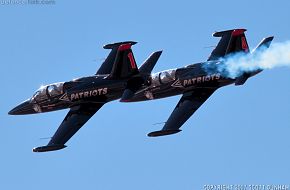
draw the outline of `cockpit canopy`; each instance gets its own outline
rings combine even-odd
[[[37,102],[50,98],[55,97],[55,96],[63,94],[63,86],[64,82],[57,82],[59,83],[48,84],[50,85],[41,86],[35,93],[32,98],[34,100]]]
[[[171,70],[160,71],[162,72],[155,73],[152,75],[152,79],[151,84],[154,86],[159,86],[161,84],[165,84],[170,82],[174,80],[175,80],[176,76],[175,77],[176,69],[169,69]]]

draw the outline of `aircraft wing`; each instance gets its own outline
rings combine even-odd
[[[63,121],[53,136],[48,144],[49,145],[38,147],[33,149],[33,152],[42,152],[58,150],[66,147],[65,143],[87,122],[103,105],[104,104],[82,104],[71,108],[69,112],[67,114]]]
[[[162,129],[162,130],[149,133],[148,136],[153,137],[168,135],[180,132],[181,130],[179,129],[190,117],[213,93],[216,89],[217,88],[200,88],[193,91],[188,92],[184,94],[183,95],[172,113]]]

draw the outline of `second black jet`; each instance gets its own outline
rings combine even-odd
[[[153,137],[173,134],[181,131],[180,128],[197,109],[219,88],[230,84],[243,85],[249,77],[253,76],[262,71],[258,69],[250,72],[244,72],[236,78],[231,78],[223,75],[220,71],[217,66],[222,64],[221,58],[237,53],[250,53],[244,32],[247,30],[243,29],[233,29],[214,33],[213,36],[221,38],[218,44],[213,51],[206,62],[198,63],[181,68],[168,70],[152,74],[151,73],[162,52],[158,51],[151,54],[147,60],[138,68],[135,61],[131,46],[137,43],[130,41],[105,45],[104,49],[110,49],[112,50],[95,75],[76,79],[68,82],[62,82],[46,85],[37,90],[33,96],[16,107],[9,112],[10,115],[20,115],[41,113],[63,109],[70,109],[63,121],[47,145],[39,147],[33,149],[34,152],[42,152],[58,150],[66,147],[65,143],[106,103],[118,99],[122,102],[132,102],[158,99],[181,94],[183,95],[167,121],[161,130],[149,133],[148,136]],[[256,50],[264,47],[268,48],[274,37],[263,38]],[[204,68],[211,68],[210,72]]]

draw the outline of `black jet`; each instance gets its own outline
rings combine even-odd
[[[197,63],[186,66],[182,68],[172,69],[167,70],[152,74],[150,77],[150,84],[145,88],[138,89],[130,98],[124,99],[124,94],[130,90],[125,90],[121,101],[129,102],[133,102],[156,99],[182,94],[181,98],[161,130],[149,133],[148,136],[153,137],[168,135],[177,133],[181,131],[180,128],[203,103],[219,88],[225,86],[232,84],[239,85],[243,85],[247,80],[249,78],[263,71],[260,68],[252,71],[246,71],[242,72],[237,76],[232,79],[225,69],[226,65],[225,61],[234,56],[239,54],[239,57],[247,56],[249,57],[257,55],[257,52],[262,52],[269,47],[274,37],[272,36],[263,39],[254,50],[251,54],[245,35],[246,29],[234,29],[225,31],[215,32],[212,36],[221,38],[219,42],[210,55],[206,62]]]
[[[104,46],[105,49],[111,49],[111,51],[99,69],[94,75],[86,77],[78,78],[68,82],[60,82],[42,86],[36,91],[32,97],[14,108],[8,113],[11,115],[21,115],[41,113],[70,108],[70,109],[63,121],[49,142],[47,146],[38,147],[33,149],[34,152],[41,152],[58,150],[66,147],[65,143],[99,110],[105,103],[118,99],[121,97],[125,89],[130,87],[130,85],[141,87],[146,84],[144,81],[148,81],[151,71],[156,63],[162,52],[158,51],[151,54],[141,67],[138,70],[131,47],[137,42],[130,41],[110,44]]]
[[[131,48],[137,42],[124,42],[105,45],[104,49],[111,49],[110,53],[95,75],[76,79],[68,82],[63,82],[42,86],[32,97],[10,111],[9,114],[14,115],[19,115],[40,113],[69,108],[70,110],[54,135],[46,146],[38,147],[33,149],[34,152],[41,152],[57,150],[66,147],[65,143],[107,102],[118,99],[122,102],[134,102],[158,99],[181,94],[183,95],[162,129],[148,134],[148,136],[153,137],[173,134],[181,131],[180,128],[197,109],[219,88],[230,84],[243,85],[249,77],[253,76],[262,71],[258,69],[254,71],[241,73],[238,77],[232,78],[225,76],[219,68],[223,62],[221,58],[238,53],[242,53],[246,54],[250,53],[246,38],[244,33],[246,29],[233,29],[214,33],[213,36],[221,38],[218,44],[213,51],[206,62],[198,63],[181,68],[168,70],[152,74],[151,72],[162,52],[158,51],[151,54],[138,70]],[[269,37],[262,40],[256,49],[261,49],[269,46],[274,37]]]

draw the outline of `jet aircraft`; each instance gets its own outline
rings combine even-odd
[[[222,74],[218,67],[222,63],[221,58],[238,53],[248,54],[250,52],[245,35],[245,29],[233,29],[214,33],[213,37],[220,37],[220,41],[210,55],[207,61],[193,64],[180,68],[167,70],[152,74],[151,73],[162,52],[160,51],[153,52],[138,69],[131,47],[137,42],[129,41],[110,44],[104,46],[105,49],[111,49],[110,53],[96,73],[95,75],[75,79],[71,81],[55,83],[43,86],[38,89],[33,96],[14,108],[8,113],[11,115],[20,115],[41,113],[70,108],[63,121],[47,145],[35,148],[33,148],[33,152],[42,152],[58,150],[66,147],[65,143],[106,103],[118,99],[122,102],[133,102],[150,100],[163,98],[182,94],[181,98],[161,130],[149,133],[148,136],[153,137],[174,134],[180,132],[180,128],[201,105],[219,88],[231,84],[242,85],[251,77],[263,71],[259,69],[249,72],[244,72],[239,76],[235,78],[231,78]],[[255,50],[269,47],[273,38],[272,36],[263,39]],[[210,71],[205,68],[211,68]]]

